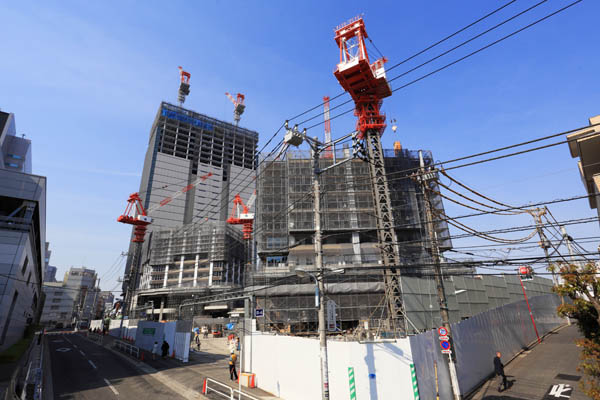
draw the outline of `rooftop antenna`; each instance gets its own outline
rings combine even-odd
[[[178,98],[179,106],[181,107],[185,101],[186,96],[190,94],[190,80],[191,74],[183,70],[181,66],[178,67],[180,74],[180,84],[178,94]]]

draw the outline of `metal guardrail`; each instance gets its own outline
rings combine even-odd
[[[100,345],[102,346],[103,344],[103,339],[104,339],[103,335],[97,334],[98,333],[89,332],[87,336],[88,339],[95,342]]]
[[[240,400],[244,399],[257,400],[261,400],[257,398],[248,394],[232,388],[229,386],[217,381],[210,378],[205,378],[204,394],[208,394],[211,392],[216,394],[227,399],[233,400],[237,399]],[[215,385],[219,386],[226,389],[229,393],[229,394],[221,392],[215,388]],[[210,383],[212,383],[214,387],[210,387]]]
[[[139,359],[140,352],[139,348],[135,346],[119,340],[115,340],[112,345],[118,350],[129,354],[134,357]]]

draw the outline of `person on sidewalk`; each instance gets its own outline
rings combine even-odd
[[[155,360],[156,360],[156,354],[158,354],[159,346],[157,341],[155,341],[153,346],[152,355],[152,359]]]
[[[232,351],[231,351],[229,360],[229,364],[230,380],[237,380],[238,378],[237,372],[236,369],[236,365],[237,355]]]
[[[164,359],[168,357],[169,349],[170,346],[169,345],[166,341],[167,340],[163,340],[163,343],[161,347],[162,353],[162,358]]]
[[[502,362],[501,361],[501,354],[500,352],[496,352],[496,356],[493,361],[494,365],[494,369],[497,376],[502,377],[502,381],[499,381],[498,388],[498,392],[502,392],[502,391],[507,389],[508,385],[506,376],[504,372],[504,366]]]

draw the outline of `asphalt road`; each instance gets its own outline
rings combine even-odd
[[[153,378],[140,372],[134,367],[117,355],[81,337],[77,334],[49,335],[48,339],[51,361],[53,386],[55,399],[130,399],[160,399],[179,400],[183,398]]]

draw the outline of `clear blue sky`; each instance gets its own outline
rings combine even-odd
[[[182,2],[91,2],[59,1],[5,3],[2,8],[0,78],[0,109],[16,114],[17,130],[33,140],[33,173],[48,176],[47,238],[53,251],[52,261],[61,276],[69,266],[85,265],[105,274],[120,252],[127,249],[130,229],[116,222],[130,193],[137,190],[151,124],[161,100],[176,101],[179,64],[192,73],[192,90],[185,106],[217,118],[231,121],[232,107],[223,92],[245,92],[248,106],[241,125],[259,131],[262,143],[288,118],[320,102],[323,95],[337,95],[341,90],[332,73],[339,55],[333,37],[333,27],[351,17],[364,12],[368,34],[392,65],[505,3],[473,0],[456,2],[341,1],[329,2],[224,1]],[[408,149],[431,149],[436,159],[443,160],[586,125],[589,117],[600,113],[600,93],[597,18],[600,2],[586,0],[570,9],[490,49],[395,94],[384,102],[384,111],[399,122],[397,134],[387,130],[383,140],[387,148],[397,139]],[[574,160],[570,158],[566,145],[547,150],[455,171],[454,176],[496,198],[515,205],[585,194]],[[393,83],[394,88],[569,3],[562,0],[552,0],[488,35]],[[389,73],[390,78],[513,14],[533,5],[534,1],[519,0],[495,16],[424,56]],[[594,216],[585,199],[551,207],[558,220]],[[481,230],[531,223],[528,217],[484,217],[467,221]],[[356,119],[349,115],[331,121],[334,138],[350,131]],[[598,236],[598,223],[568,227],[573,237]],[[117,274],[106,274],[102,283],[103,290],[115,287]],[[448,214],[459,215],[467,212],[447,204]],[[454,242],[457,247],[481,243],[473,239]],[[322,135],[321,126],[312,131]]]

